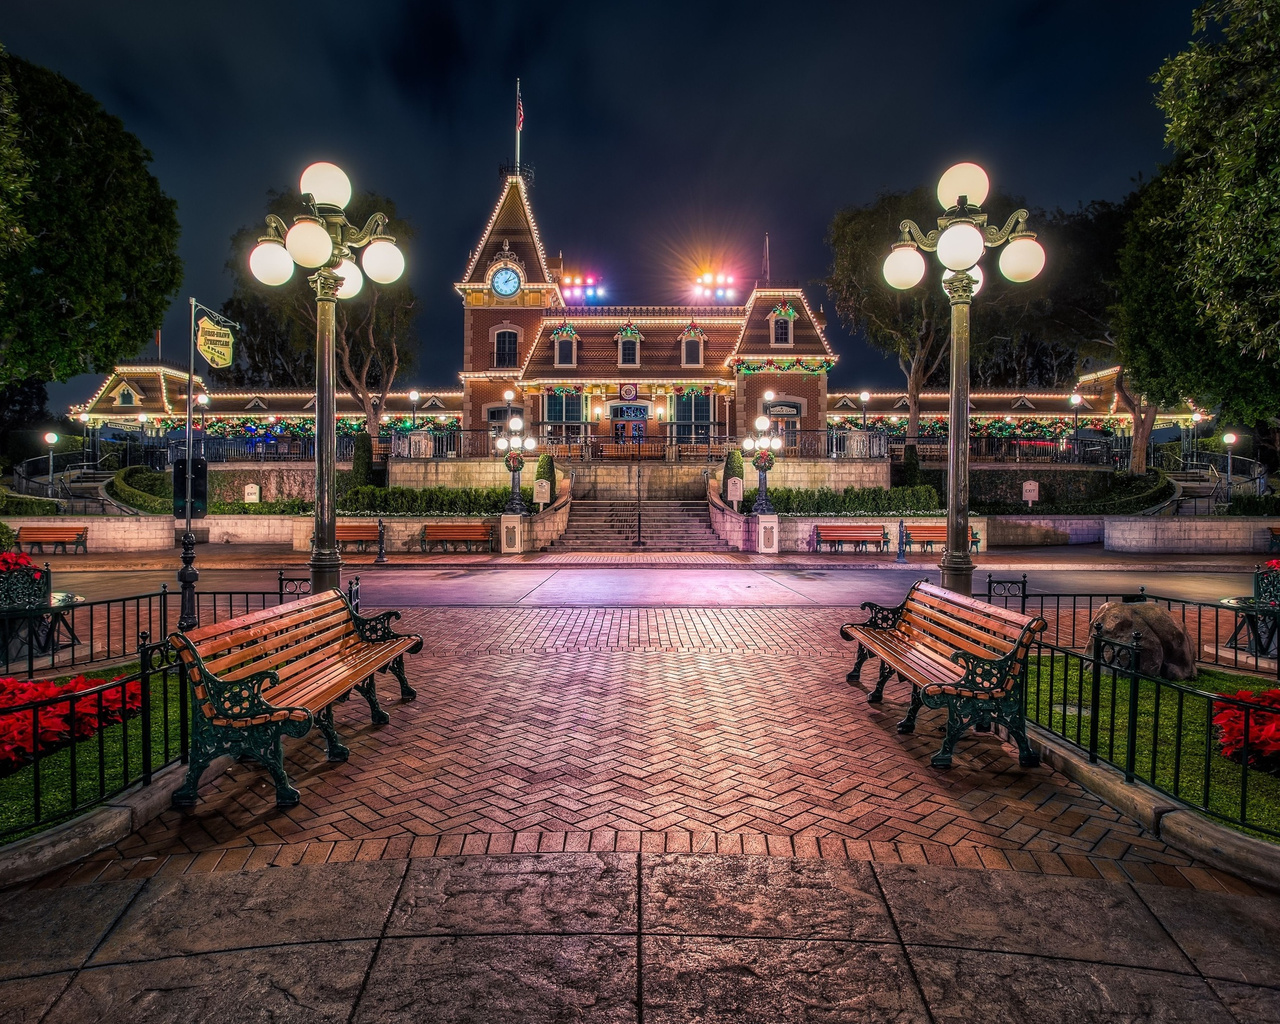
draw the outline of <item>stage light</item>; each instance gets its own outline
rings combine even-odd
[[[596,290],[592,287],[588,287],[586,290],[586,296],[590,297],[594,296]]]
[[[725,293],[723,288],[716,289],[715,295],[720,298],[723,298]]]
[[[586,279],[586,285],[594,285],[595,282],[593,277],[589,276]]]
[[[716,284],[724,284],[724,276],[725,275],[721,274],[716,276]]]

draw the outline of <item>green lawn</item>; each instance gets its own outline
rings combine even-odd
[[[1249,769],[1220,755],[1216,728],[1211,724],[1208,698],[1181,692],[1145,679],[1139,685],[1134,771],[1137,777],[1186,802],[1233,821],[1244,820],[1246,832],[1280,843],[1280,777],[1258,769]],[[1086,664],[1081,706],[1080,659],[1044,656],[1030,659],[1028,677],[1028,719],[1087,748],[1089,744],[1092,669]],[[1103,670],[1098,713],[1098,757],[1124,769],[1128,749],[1129,677]],[[1202,669],[1197,679],[1186,686],[1211,693],[1234,693],[1239,690],[1261,691],[1276,688],[1275,680]]]
[[[40,758],[40,825],[35,825],[35,768],[29,764],[0,780],[0,842],[9,842],[40,830],[55,822],[67,818],[97,801],[102,793],[118,791],[142,777],[142,718],[139,714],[122,723],[111,724],[92,736]],[[153,673],[151,683],[152,769],[156,770],[178,754],[180,724],[178,674],[170,671],[166,706],[163,674]],[[136,676],[140,666],[136,663],[114,667],[103,677]],[[165,722],[169,730],[169,750],[165,749]]]

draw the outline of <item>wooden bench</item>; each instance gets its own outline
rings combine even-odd
[[[832,524],[816,526],[816,541],[819,551],[823,543],[830,543],[833,551],[842,550],[845,542],[855,543],[857,550],[867,551],[869,543],[876,543],[878,552],[886,550],[890,542],[889,534],[881,524]]]
[[[864,624],[845,623],[839,631],[844,640],[857,643],[857,660],[846,680],[856,685],[865,662],[873,656],[882,659],[876,687],[868,697],[869,703],[881,703],[887,678],[894,673],[912,685],[911,708],[897,727],[899,733],[912,733],[920,706],[949,709],[945,738],[930,763],[937,768],[950,767],[955,743],[971,725],[986,730],[994,723],[1003,724],[1019,747],[1021,766],[1037,766],[1039,758],[1026,739],[1023,704],[1028,654],[1036,634],[1046,629],[1046,620],[985,603],[921,581],[914,584],[902,604],[890,609],[866,601],[860,606],[872,614]]]
[[[344,543],[357,543],[357,552],[363,552],[367,543],[371,541],[379,544],[380,550],[383,545],[381,541],[385,528],[383,523],[381,519],[375,522],[361,521],[338,521],[335,526],[336,538],[340,551]]]
[[[441,523],[441,524],[424,524],[421,542],[421,549],[424,553],[430,550],[433,544],[439,542],[442,552],[447,552],[447,542],[466,543],[466,551],[471,552],[473,543],[486,543],[489,551],[493,551],[492,538],[492,525],[488,523]]]
[[[909,552],[914,544],[919,544],[922,550],[934,551],[934,543],[941,543],[945,545],[947,538],[947,528],[945,524],[939,525],[920,524],[906,526],[906,547]],[[980,548],[980,537],[977,531],[970,527],[970,547],[976,553]]]
[[[393,610],[366,619],[354,612],[339,590],[331,590],[168,637],[185,669],[193,698],[190,758],[185,784],[173,794],[173,805],[183,807],[195,805],[201,776],[213,759],[223,754],[252,756],[266,767],[275,781],[278,807],[290,807],[299,803],[299,792],[291,786],[284,769],[282,737],[304,737],[315,724],[326,737],[329,761],[345,761],[349,754],[333,726],[333,705],[355,690],[368,702],[374,724],[383,725],[390,719],[379,706],[373,673],[390,671],[399,681],[403,700],[416,697],[405,676],[403,655],[422,650],[422,637],[394,633],[390,622],[401,614]]]
[[[726,450],[725,445],[717,443],[680,443],[677,447],[677,455],[679,460],[692,460],[703,459],[709,461],[723,461]]]
[[[87,539],[88,527],[62,526],[20,526],[17,532],[17,550],[21,553],[23,542],[29,545],[29,553],[44,553],[44,543],[52,544],[54,554],[61,546],[63,554],[67,553],[67,544],[73,545],[72,554],[82,550],[87,554]]]

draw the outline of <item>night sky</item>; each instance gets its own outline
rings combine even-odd
[[[1046,208],[1121,197],[1164,159],[1163,124],[1149,79],[1164,58],[1187,45],[1195,0],[1001,0],[969,5],[926,0],[761,3],[668,2],[526,3],[508,2],[204,3],[42,0],[7,5],[0,38],[12,53],[69,76],[120,117],[156,157],[152,170],[179,205],[186,279],[164,325],[164,355],[185,360],[188,294],[215,308],[228,296],[228,238],[239,226],[261,224],[267,189],[289,187],[309,161],[329,158],[347,169],[355,187],[391,195],[418,233],[404,248],[419,301],[417,368],[398,385],[455,385],[461,357],[462,304],[452,289],[499,193],[498,164],[513,157],[515,79],[521,78],[525,116],[521,159],[536,168],[533,205],[548,252],[563,251],[567,266],[604,275],[613,303],[686,302],[695,258],[749,280],[758,275],[764,232],[770,233],[773,277],[801,281],[813,302],[826,302],[839,361],[832,388],[901,384],[899,368],[844,334],[818,281],[828,266],[825,230],[838,206],[868,202],[879,192],[930,183],[953,161],[972,158],[986,166],[994,184]],[[51,408],[86,397],[99,377],[51,389]]]

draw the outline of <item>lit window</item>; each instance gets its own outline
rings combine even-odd
[[[791,331],[792,323],[788,318],[782,316],[778,316],[774,318],[773,327],[773,337],[772,344],[779,346],[786,346],[791,345],[792,341]]]
[[[495,344],[495,356],[494,367],[499,368],[513,368],[517,366],[518,352],[518,337],[516,331],[500,331],[496,333]]]
[[[681,443],[692,443],[696,441],[705,441],[709,438],[711,415],[711,396],[698,394],[677,395],[675,405],[677,441]]]
[[[134,403],[134,394],[126,388],[120,392],[119,399],[119,404],[122,405],[132,406]]]
[[[638,365],[638,341],[633,338],[623,338],[621,342],[620,364],[626,366],[633,366]]]
[[[689,336],[684,341],[684,365],[689,366],[699,366],[702,364],[701,341],[697,336]]]
[[[570,366],[574,364],[574,339],[571,337],[562,337],[557,340],[556,361],[556,365],[566,366]]]

